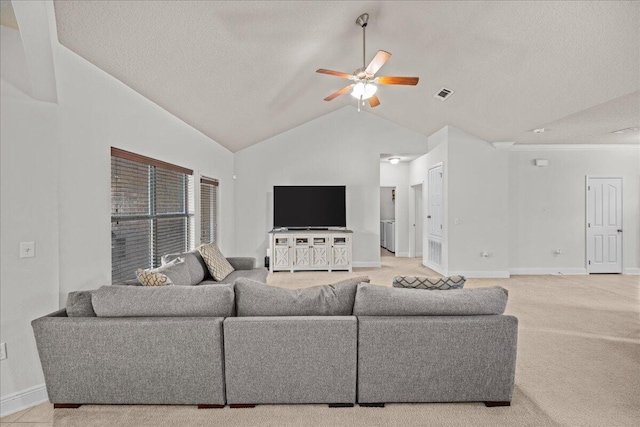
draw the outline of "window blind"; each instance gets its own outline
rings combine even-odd
[[[184,252],[193,248],[194,242],[193,176],[191,170],[118,149],[112,148],[111,155],[111,204],[112,282],[135,278],[135,271],[139,268],[152,268],[160,265],[162,255],[169,253]]]
[[[202,177],[200,184],[201,216],[201,231],[200,242],[204,244],[212,242],[218,243],[218,232],[217,228],[218,218],[218,192],[219,182],[213,179]]]

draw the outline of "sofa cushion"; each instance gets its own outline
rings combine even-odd
[[[364,276],[339,282],[329,285],[318,286],[296,290],[291,290],[270,286],[245,278],[240,278],[235,281],[237,316],[336,316],[351,315],[358,283],[369,281],[368,277]]]
[[[455,276],[440,278],[436,278],[413,276],[396,276],[393,280],[393,287],[400,288],[407,288],[431,290],[438,290],[459,289],[463,288],[466,280],[465,276]]]
[[[190,276],[187,265],[185,263],[183,258],[176,258],[171,261],[161,266],[154,269],[148,269],[144,270],[140,269],[136,270],[136,275],[140,283],[145,286],[185,285],[190,285]]]
[[[69,293],[67,298],[66,307],[67,317],[96,317],[96,313],[94,311],[91,299],[92,291],[75,291]]]
[[[189,273],[190,278],[188,284],[193,286],[198,284],[204,280],[210,278],[207,267],[202,257],[198,251],[195,250],[185,253],[167,254],[162,257],[162,263],[166,264],[177,258],[183,258]]]
[[[202,256],[210,274],[215,281],[220,281],[227,277],[234,269],[221,252],[214,242],[198,247],[197,250]]]
[[[268,270],[264,267],[247,270],[236,270],[231,273],[221,281],[206,280],[200,283],[203,285],[229,284],[233,284],[237,279],[243,278],[250,279],[255,281],[260,282],[264,285],[266,282],[266,278],[268,274]]]
[[[232,285],[217,285],[215,286],[166,286],[162,287],[110,286],[103,286],[92,293],[92,302],[95,313],[99,317],[196,317],[200,316],[215,317],[223,317],[234,316],[234,293]]]
[[[425,292],[418,289],[394,288],[364,284],[359,284],[357,291],[354,307],[353,314],[357,316],[448,316],[495,315],[504,313],[508,297],[508,291],[502,287],[459,289]]]

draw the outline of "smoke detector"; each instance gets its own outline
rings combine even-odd
[[[434,98],[444,101],[450,97],[454,92],[453,90],[443,87],[434,95]]]

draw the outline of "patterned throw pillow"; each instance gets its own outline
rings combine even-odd
[[[208,243],[210,244],[202,245],[196,249],[202,256],[212,277],[213,277],[215,281],[220,281],[227,277],[234,269],[220,251],[215,243]]]
[[[466,278],[463,276],[456,276],[440,278],[434,278],[411,276],[396,276],[393,280],[393,287],[400,288],[407,288],[431,290],[438,290],[459,289],[463,288]]]
[[[173,281],[166,274],[170,269],[185,262],[183,258],[177,258],[172,261],[157,268],[153,269],[145,269],[147,270],[140,269],[136,270],[136,275],[140,283],[145,286],[159,286],[174,285]]]

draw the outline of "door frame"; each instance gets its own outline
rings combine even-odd
[[[584,222],[585,230],[585,270],[587,275],[591,274],[589,270],[589,251],[588,247],[589,243],[588,235],[589,227],[589,214],[588,210],[589,208],[588,204],[589,200],[589,179],[620,179],[621,185],[621,196],[620,200],[621,206],[621,229],[624,230],[623,226],[624,220],[624,178],[621,176],[609,176],[585,175],[585,184],[584,188],[585,192],[585,224]],[[620,237],[621,251],[620,249],[621,269],[621,273],[610,273],[613,274],[624,274],[624,231]]]
[[[445,161],[440,161],[427,167],[427,176],[428,178],[432,169],[440,167],[442,175],[441,189],[442,199],[441,211],[442,217],[442,232],[441,236],[436,236],[430,234],[429,229],[430,222],[427,217],[432,214],[430,208],[430,196],[429,187],[432,183],[427,177],[425,191],[426,197],[426,209],[423,213],[424,224],[423,227],[426,227],[426,233],[427,237],[426,241],[426,245],[423,249],[423,265],[445,276],[448,276],[448,218],[447,220],[448,209],[447,205],[448,201],[448,195],[446,191],[448,184],[445,172]],[[440,241],[442,250],[441,257],[441,265],[437,265],[429,261],[429,235]]]
[[[416,215],[416,187],[421,186],[422,198],[422,224],[421,224],[424,236],[425,218],[424,207],[426,199],[424,193],[425,185],[425,181],[420,181],[409,185],[410,192],[409,203],[409,228],[411,231],[409,234],[409,257],[414,258],[418,257],[416,249],[416,228],[415,224],[417,224]],[[424,240],[422,243],[422,252],[424,255]],[[423,240],[423,235],[419,237]]]

